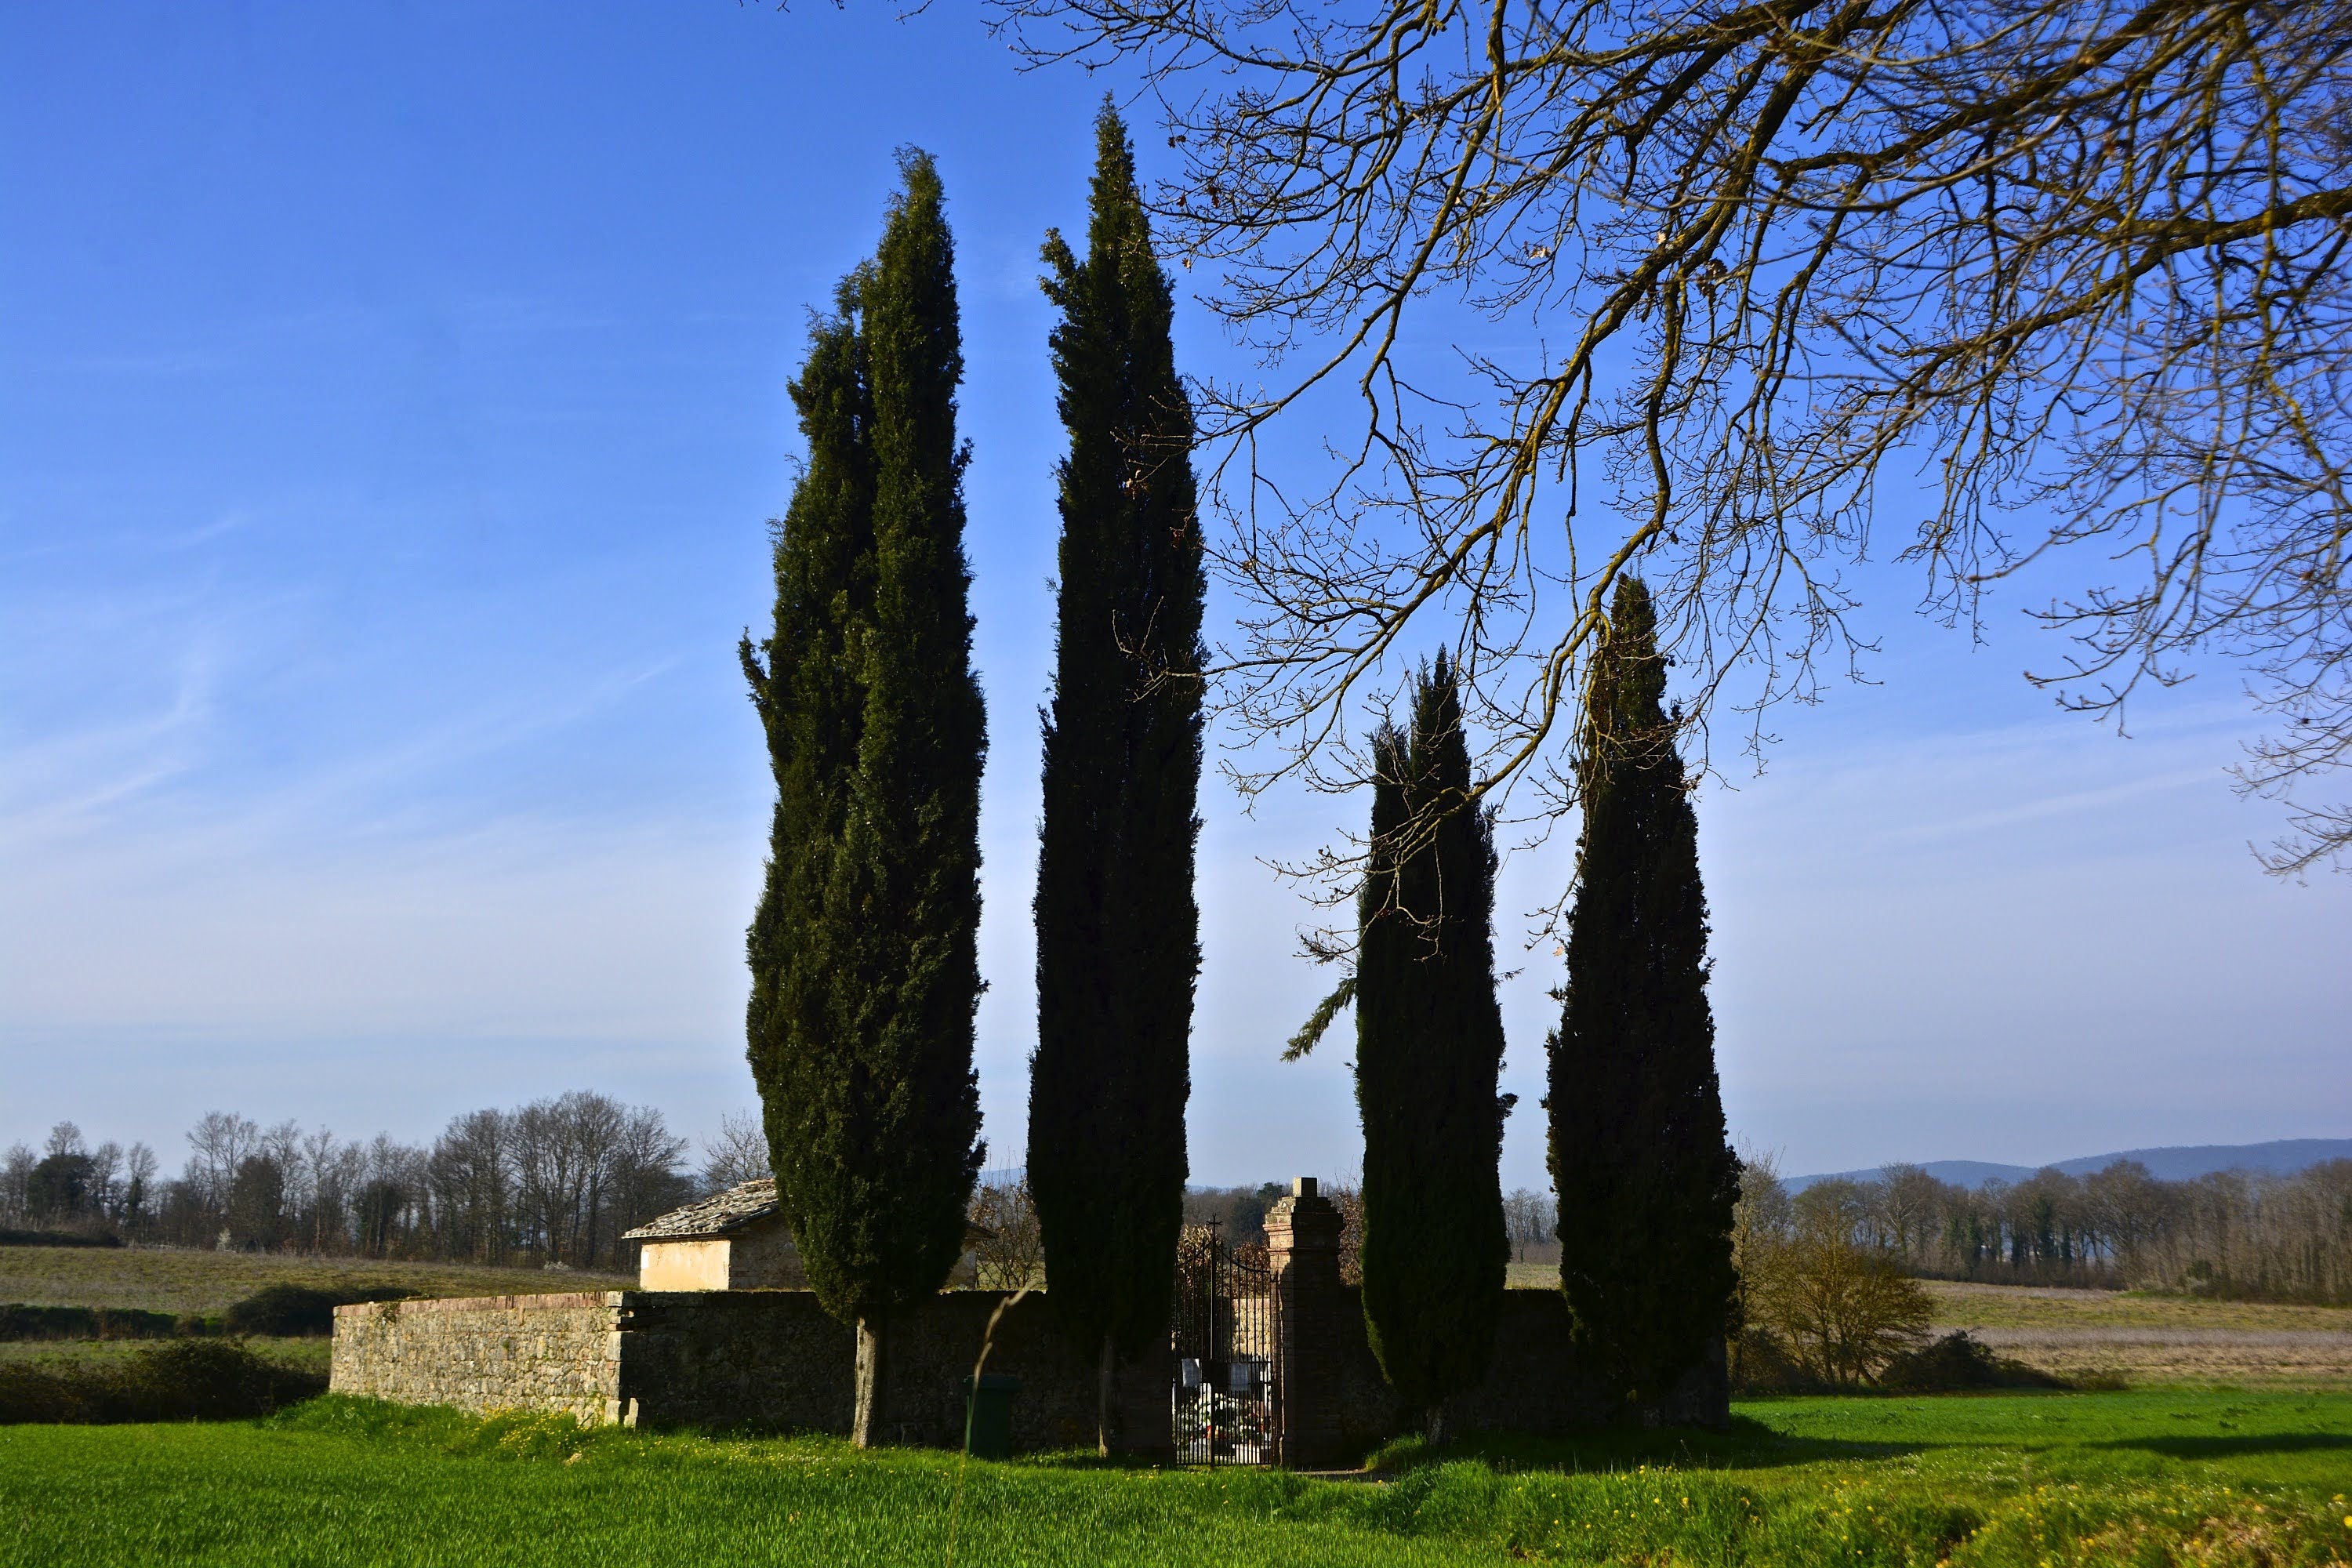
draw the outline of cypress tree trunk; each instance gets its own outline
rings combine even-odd
[[[1375,780],[1370,867],[1360,898],[1360,943],[1354,991],[1358,1026],[1357,1088],[1364,1131],[1362,1298],[1371,1345],[1390,1383],[1423,1417],[1432,1441],[1444,1441],[1445,1398],[1482,1379],[1491,1360],[1509,1249],[1497,1167],[1506,1103],[1496,1094],[1505,1039],[1494,987],[1491,918],[1495,861],[1489,820],[1468,803],[1470,767],[1454,673],[1443,656],[1419,680],[1410,737],[1388,728],[1374,738]]]
[[[1116,1408],[1116,1384],[1117,1347],[1115,1335],[1108,1331],[1102,1336],[1098,1357],[1097,1405],[1097,1433],[1098,1457],[1108,1457],[1109,1453],[1109,1436]]]
[[[877,1316],[861,1316],[855,1323],[854,1394],[852,1436],[853,1446],[861,1448],[874,1447],[880,1436],[878,1426],[886,1403],[886,1339],[883,1321]]]
[[[1722,1338],[1735,1285],[1730,1240],[1739,1168],[1727,1142],[1706,993],[1706,913],[1688,784],[1663,703],[1664,675],[1650,595],[1638,580],[1620,584],[1606,640],[1595,657],[1580,763],[1584,816],[1576,896],[1568,924],[1568,978],[1561,1026],[1549,1041],[1549,1158],[1559,1199],[1561,1279],[1578,1346],[1619,1400],[1658,1400]]]
[[[1110,1447],[1118,1358],[1164,1350],[1184,1181],[1189,1024],[1200,954],[1193,876],[1202,740],[1199,634],[1204,589],[1187,401],[1172,361],[1170,289],[1153,255],[1124,128],[1108,105],[1099,118],[1087,254],[1081,262],[1055,233],[1045,245],[1046,292],[1064,312],[1051,340],[1070,453],[1058,468],[1061,524],[1055,689],[1045,725],[1037,919],[1039,1042],[1032,1065],[1027,1174],[1041,1226],[1051,1301],[1073,1346],[1099,1352],[1098,1447]]]
[[[781,1197],[821,1304],[860,1328],[856,1432],[863,1444],[879,1433],[889,1312],[937,1290],[961,1250],[968,1199],[982,1160],[971,1032],[977,997],[978,800],[985,722],[969,658],[970,623],[954,397],[961,364],[952,256],[937,176],[927,156],[908,153],[878,257],[844,282],[835,316],[818,325],[795,396],[811,456],[777,538],[777,619],[761,656],[746,643],[742,658],[766,731],[779,791],[766,881],[748,942],[753,984],[746,1031]]]

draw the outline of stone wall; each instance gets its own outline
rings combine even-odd
[[[331,1387],[340,1393],[482,1412],[513,1408],[567,1412],[586,1422],[758,1426],[846,1434],[850,1422],[854,1348],[850,1330],[826,1314],[806,1290],[628,1291],[360,1304],[337,1309]],[[971,1374],[1003,1292],[954,1291],[936,1297],[894,1320],[888,1338],[887,1432],[893,1441],[959,1447],[963,1426],[962,1381]],[[997,1324],[985,1371],[1020,1378],[1012,1439],[1023,1449],[1091,1444],[1096,1431],[1097,1376],[1091,1359],[1076,1354],[1054,1328],[1042,1296],[1011,1303]],[[1148,1450],[1167,1447],[1167,1364],[1127,1369],[1120,1383],[1120,1433],[1127,1445]]]
[[[1611,1420],[1612,1407],[1580,1363],[1570,1342],[1565,1299],[1555,1289],[1515,1289],[1504,1292],[1494,1361],[1484,1381],[1448,1404],[1448,1421],[1456,1432],[1489,1431],[1559,1436]],[[1345,1310],[1333,1316],[1349,1325],[1338,1361],[1332,1395],[1343,1451],[1360,1454],[1406,1429],[1408,1414],[1383,1378],[1363,1324],[1360,1293],[1354,1287],[1340,1286]],[[1728,1419],[1728,1381],[1720,1352],[1693,1371],[1667,1401],[1641,1415],[1649,1424],[1722,1426]]]
[[[853,1395],[854,1342],[850,1329],[833,1319],[805,1291],[733,1291],[701,1293],[626,1292],[621,1392],[646,1421],[709,1425],[740,1421],[788,1429],[847,1433]],[[892,1320],[887,1340],[885,1431],[892,1441],[960,1447],[963,1425],[963,1380],[970,1376],[1003,1293],[974,1290],[944,1292]],[[1013,1444],[1023,1450],[1092,1443],[1097,1394],[1095,1367],[1061,1339],[1041,1296],[1012,1303],[998,1321],[984,1370],[1021,1379],[1013,1408]],[[1166,1446],[1168,1367],[1135,1368],[1121,1382],[1128,1440],[1136,1447]]]
[[[808,1280],[789,1227],[779,1218],[747,1226],[731,1237],[726,1288],[736,1289],[807,1289]]]
[[[1265,1222],[1270,1262],[1280,1300],[1284,1357],[1281,1419],[1285,1460],[1297,1468],[1355,1463],[1366,1451],[1405,1430],[1412,1415],[1386,1383],[1370,1344],[1360,1289],[1343,1283],[1337,1256],[1342,1216],[1312,1178],[1302,1178],[1268,1210]],[[1448,1401],[1445,1418],[1454,1430],[1561,1435],[1609,1422],[1615,1410],[1573,1350],[1565,1300],[1554,1289],[1506,1289],[1499,1316],[1494,1359],[1482,1383]],[[1637,1413],[1646,1424],[1724,1426],[1728,1421],[1728,1381],[1720,1342],[1666,1398]]]
[[[852,1397],[853,1337],[804,1291],[629,1291],[368,1304],[337,1309],[331,1385],[336,1392],[480,1411],[512,1408],[566,1411],[585,1421],[697,1425],[751,1423],[775,1428],[846,1433]],[[1560,1434],[1596,1424],[1609,1414],[1570,1346],[1565,1306],[1556,1290],[1506,1291],[1496,1360],[1486,1380],[1451,1406],[1454,1429]],[[970,1374],[1003,1293],[951,1290],[904,1313],[891,1324],[885,1431],[891,1441],[952,1447],[961,1442],[963,1379]],[[1323,1408],[1307,1426],[1318,1447],[1293,1463],[1349,1464],[1404,1427],[1405,1416],[1370,1352],[1357,1293],[1344,1286],[1315,1313],[1317,1346],[1292,1372],[1286,1407],[1317,1398],[1300,1373],[1316,1368]],[[1075,1352],[1055,1329],[1044,1297],[1011,1303],[998,1323],[986,1370],[1020,1378],[1012,1440],[1018,1450],[1091,1444],[1097,1395],[1093,1359]],[[1118,1421],[1121,1446],[1150,1453],[1167,1449],[1169,1363],[1122,1368]],[[1653,1420],[1718,1426],[1727,1417],[1727,1388],[1719,1361],[1699,1368]]]
[[[553,1294],[366,1303],[336,1308],[331,1377],[331,1390],[404,1403],[445,1405],[477,1413],[509,1407],[566,1412],[587,1423],[629,1420],[621,1390],[624,1292],[572,1292]]]

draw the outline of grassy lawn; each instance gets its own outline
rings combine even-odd
[[[548,1417],[474,1421],[451,1414],[328,1398],[264,1424],[0,1429],[0,1563],[546,1563],[1454,1564],[1528,1561],[1714,1564],[2352,1563],[2352,1395],[2149,1390],[2114,1394],[1924,1399],[1800,1399],[1744,1405],[1729,1435],[1633,1434],[1583,1443],[1498,1442],[1464,1447],[1436,1461],[1411,1442],[1391,1447],[1377,1481],[1116,1469],[1066,1457],[987,1465],[920,1450],[856,1455],[834,1440],[589,1431]]]
[[[0,1247],[0,1301],[39,1305],[127,1308],[178,1313],[216,1314],[270,1283],[329,1287],[398,1288],[436,1296],[470,1296],[632,1288],[635,1277],[559,1270],[493,1268],[446,1263],[412,1263],[152,1247],[102,1248]]]

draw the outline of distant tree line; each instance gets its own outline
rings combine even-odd
[[[1025,1180],[1016,1172],[984,1179],[975,1193],[970,1216],[981,1237],[976,1248],[982,1288],[1013,1288],[991,1283],[991,1279],[1013,1279],[1043,1282],[1044,1253],[1036,1244],[1036,1219]],[[1246,1261],[1264,1262],[1266,1211],[1288,1188],[1270,1182],[1233,1187],[1187,1186],[1182,1195],[1183,1229],[1198,1233],[1213,1223],[1219,1237]],[[1549,1194],[1521,1187],[1503,1197],[1506,1232],[1517,1261],[1555,1262],[1556,1201]],[[1341,1212],[1340,1269],[1345,1283],[1360,1285],[1363,1194],[1355,1178],[1326,1179],[1321,1189]]]
[[[0,1171],[0,1226],[81,1232],[106,1229],[129,1230],[151,1216],[158,1203],[157,1156],[144,1142],[134,1142],[128,1148],[110,1141],[91,1149],[76,1124],[67,1121],[55,1125],[42,1151],[19,1142],[9,1149]]]
[[[1556,1243],[1557,1202],[1551,1194],[1523,1187],[1513,1190],[1504,1199],[1505,1222],[1516,1261],[1528,1262],[1529,1248],[1543,1249]],[[1554,1261],[1549,1255],[1535,1261]]]
[[[1263,1245],[1266,1238],[1265,1224],[1267,1209],[1288,1190],[1279,1183],[1269,1182],[1258,1184],[1229,1187],[1189,1186],[1182,1191],[1182,1216],[1187,1230],[1214,1224],[1223,1241],[1230,1247]]]
[[[89,1145],[73,1122],[58,1122],[40,1152],[18,1143],[0,1166],[0,1226],[113,1233],[133,1242],[200,1247],[584,1268],[628,1268],[635,1259],[621,1233],[702,1194],[707,1183],[683,1169],[688,1142],[671,1132],[658,1110],[576,1090],[509,1110],[485,1109],[456,1116],[430,1147],[402,1142],[384,1133],[367,1141],[341,1139],[326,1128],[307,1131],[291,1120],[268,1127],[228,1111],[206,1113],[186,1135],[190,1152],[178,1177],[160,1178],[157,1154],[142,1143]],[[726,1161],[723,1138],[713,1167]]]
[[[1973,1189],[1941,1181],[1916,1165],[1888,1165],[1876,1180],[1829,1179],[1769,1200],[1793,1227],[1836,1233],[1917,1276],[2005,1283],[2102,1286],[2191,1291],[2240,1299],[2352,1303],[2352,1161],[2331,1161],[2292,1175],[2230,1170],[2186,1181],[2162,1181],[2137,1162],[2120,1161],[2085,1176],[2047,1168],[2017,1184],[1993,1180]]]

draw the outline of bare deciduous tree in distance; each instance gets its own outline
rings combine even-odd
[[[705,1142],[705,1159],[700,1176],[707,1192],[718,1193],[747,1182],[771,1177],[772,1171],[765,1131],[758,1116],[749,1113],[728,1113],[722,1116],[719,1135]]]
[[[2238,768],[2243,789],[2288,800],[2290,834],[2263,858],[2282,873],[2344,860],[2352,809],[2310,797],[2352,759],[2352,304],[2344,264],[2352,238],[2352,40],[2336,8],[2200,0],[2021,0],[2017,5],[1718,0],[1664,10],[1621,1],[1560,8],[1463,0],[1321,6],[1284,0],[1000,0],[999,14],[1028,58],[1123,65],[1159,95],[1182,172],[1160,195],[1160,231],[1232,328],[1278,366],[1269,384],[1206,389],[1199,408],[1234,529],[1222,565],[1254,606],[1224,673],[1230,711],[1314,776],[1357,690],[1397,677],[1396,648],[1427,643],[1426,618],[1447,616],[1465,684],[1481,701],[1481,792],[1526,779],[1543,816],[1572,808],[1577,711],[1616,580],[1633,571],[1651,584],[1691,724],[1732,704],[1756,746],[1773,701],[1811,696],[1863,648],[1843,566],[1874,551],[1916,565],[1927,608],[1969,622],[1987,584],[2061,546],[2105,562],[2036,613],[2075,643],[2039,680],[2069,706],[2120,720],[2126,698],[2205,656],[2232,659],[2277,729]],[[1303,494],[1256,466],[1267,421],[1313,400],[1357,409],[1328,483]],[[1881,494],[1918,476],[1918,509]],[[1457,353],[1480,390],[1458,395]]]

